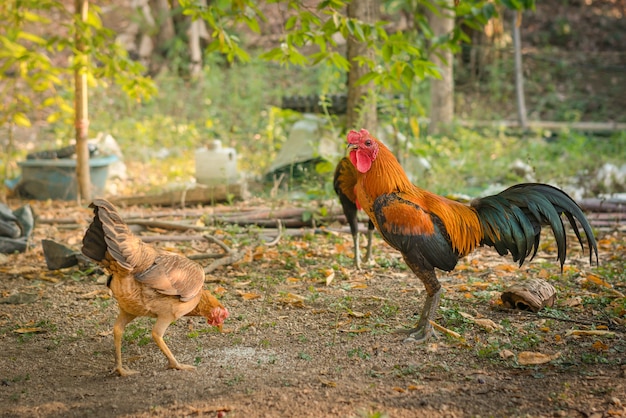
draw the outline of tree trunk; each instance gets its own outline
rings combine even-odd
[[[438,67],[442,77],[431,81],[431,100],[429,134],[438,134],[443,132],[449,127],[452,122],[454,114],[454,88],[453,65],[453,53],[448,49],[440,49],[431,55],[431,59]],[[429,12],[429,23],[433,32],[434,36],[442,36],[451,32],[454,28],[454,0],[444,0],[446,7],[439,7],[439,14]]]
[[[374,58],[374,52],[366,44],[350,36],[347,40],[347,58],[351,65],[348,77],[348,87],[347,108],[346,125],[348,129],[354,129],[358,130],[364,128],[375,134],[378,126],[377,119],[377,108],[376,97],[373,83],[361,85],[356,85],[356,82],[365,74],[371,70],[367,67],[361,66],[355,61],[355,57],[360,56],[366,56],[372,59]],[[350,2],[347,8],[348,17],[360,20],[366,23],[374,23],[378,20],[380,7],[378,0],[360,0]]]
[[[515,85],[519,124],[522,129],[527,129],[527,121],[523,81],[523,71],[522,64],[520,28],[521,22],[521,11],[514,11],[512,32],[513,36],[515,69]]]
[[[197,77],[201,75],[203,66],[201,42],[201,38],[209,39],[205,24],[205,21],[201,19],[192,20],[188,33],[189,37],[189,44],[191,61],[190,68],[190,73],[193,77]],[[199,5],[206,7],[206,0],[199,0]]]
[[[88,56],[84,53],[85,46],[82,39],[83,34],[77,28],[75,38],[77,54],[75,56],[75,67],[74,71],[75,77],[75,109],[76,153],[77,160],[76,169],[76,176],[77,180],[79,201],[91,201],[91,186],[88,141],[88,129],[89,125],[88,112],[87,65]],[[77,18],[85,22],[88,14],[88,0],[75,0],[75,11]]]
[[[158,30],[156,41],[157,48],[161,48],[172,40],[176,35],[174,24],[170,11],[170,5],[168,0],[149,0],[155,17]]]

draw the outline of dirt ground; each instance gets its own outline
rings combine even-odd
[[[460,263],[456,272],[439,275],[446,291],[436,323],[460,334],[460,339],[444,332],[425,345],[404,343],[398,330],[413,326],[424,301],[423,288],[393,250],[376,237],[373,262],[357,272],[351,265],[351,240],[348,233],[317,234],[296,238],[283,237],[276,246],[257,245],[245,238],[247,230],[212,227],[209,232],[240,249],[250,246],[249,254],[239,263],[218,269],[208,277],[207,285],[232,312],[221,334],[198,318],[185,318],[170,326],[165,339],[179,361],[197,365],[196,371],[165,370],[166,360],[150,337],[151,320],[143,317],[128,325],[123,343],[125,364],[141,373],[125,378],[112,374],[113,360],[112,326],[117,312],[116,302],[109,295],[102,275],[81,273],[77,266],[57,271],[47,270],[40,242],[44,238],[54,239],[78,249],[91,212],[72,204],[32,203],[41,219],[75,219],[77,224],[38,222],[31,251],[8,256],[0,266],[0,415],[4,417],[149,417],[194,416],[225,417],[540,417],[603,417],[626,416],[626,311],[624,266],[626,233],[599,231],[600,268],[592,267],[572,238],[566,271],[560,276],[553,246],[548,238],[537,258],[520,269],[490,249],[481,249]],[[556,287],[558,298],[554,309],[537,314],[502,309],[498,301],[503,288],[528,277],[544,277]],[[203,243],[164,242],[159,245],[188,255],[216,250]],[[525,358],[551,360],[531,365]],[[153,229],[150,234],[170,233]]]

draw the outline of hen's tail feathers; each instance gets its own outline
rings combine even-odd
[[[107,250],[113,258],[123,267],[130,270],[132,266],[124,255],[124,249],[123,244],[128,237],[132,236],[132,233],[122,218],[113,204],[104,199],[93,199],[95,200],[88,206],[94,208],[94,218],[85,234],[83,240],[82,253],[86,256],[96,261],[102,261]]]
[[[510,253],[521,266],[530,254],[533,259],[539,248],[541,225],[549,225],[553,232],[557,246],[557,255],[562,271],[567,253],[567,239],[561,216],[563,214],[568,220],[584,251],[584,240],[580,233],[577,221],[584,231],[590,254],[590,263],[598,262],[597,244],[590,225],[580,207],[563,191],[550,185],[537,183],[526,183],[513,186],[496,195],[475,200],[470,205],[477,211],[484,233],[482,244],[493,246],[501,256]]]

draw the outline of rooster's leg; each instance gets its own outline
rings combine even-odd
[[[372,246],[373,229],[369,228],[368,227],[367,238],[367,243],[365,259],[366,262],[369,262],[371,258]]]
[[[115,349],[115,371],[121,376],[128,376],[139,372],[124,368],[122,364],[122,354],[121,350],[122,342],[125,326],[135,318],[136,316],[126,312],[120,308],[120,311],[113,328],[113,332]]]
[[[361,260],[359,244],[359,233],[357,229],[352,235],[353,239],[354,251],[354,261],[356,269],[360,270],[361,268]]]
[[[163,339],[163,335],[168,327],[176,318],[163,316],[159,316],[152,330],[152,336],[155,342],[169,361],[168,368],[182,370],[192,370],[196,368],[193,366],[179,363],[175,358]]]
[[[405,259],[410,267],[417,276],[424,284],[427,294],[426,300],[423,308],[420,317],[417,327],[409,331],[409,337],[405,338],[405,342],[414,342],[421,343],[427,341],[434,333],[433,328],[430,321],[434,316],[438,308],[442,291],[441,286],[436,277],[434,269],[428,269],[419,265],[410,262]]]

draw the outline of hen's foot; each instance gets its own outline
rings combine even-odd
[[[139,372],[134,370],[123,368],[125,367],[120,366],[118,367],[116,367],[113,372],[118,374],[123,377],[128,376],[135,375],[133,374],[138,374]]]
[[[185,370],[195,370],[196,368],[195,366],[184,364],[176,363],[174,364],[170,364],[168,365],[168,369]]]

